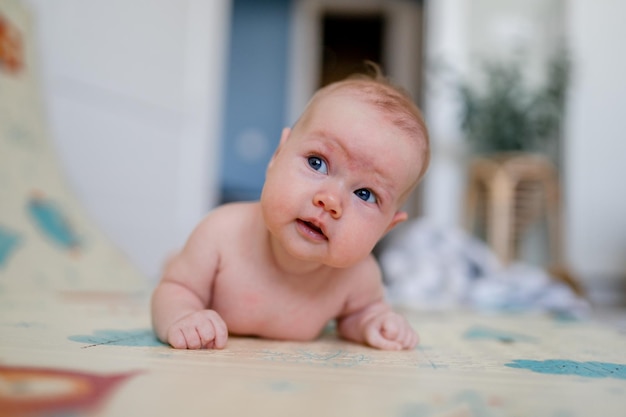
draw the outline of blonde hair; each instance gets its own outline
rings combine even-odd
[[[430,160],[430,147],[428,130],[421,112],[407,92],[402,88],[390,82],[377,64],[367,60],[366,64],[372,71],[367,74],[354,74],[343,80],[332,83],[318,90],[307,105],[307,109],[317,100],[330,94],[340,91],[345,91],[355,95],[377,108],[385,114],[393,124],[405,132],[410,137],[415,139],[420,148],[422,159],[422,166],[414,185],[417,185],[427,170]],[[302,116],[307,113],[306,109]]]

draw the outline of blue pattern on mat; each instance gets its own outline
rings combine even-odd
[[[533,337],[518,333],[500,330],[482,326],[474,326],[466,331],[463,336],[464,338],[473,340],[482,339],[497,340],[504,343],[523,342],[528,342],[533,343],[537,342],[537,339]]]
[[[622,364],[592,361],[582,362],[567,360],[554,359],[542,361],[518,359],[504,365],[513,368],[526,369],[534,372],[546,374],[571,375],[594,378],[609,378],[626,379],[626,365]]]
[[[80,242],[63,213],[55,204],[48,200],[38,196],[31,198],[28,202],[28,211],[41,231],[54,242],[68,249],[72,249],[79,246]]]
[[[166,346],[158,340],[151,329],[118,330],[108,329],[103,330],[95,330],[92,335],[79,335],[69,336],[68,339],[72,341],[87,344],[89,345],[84,348],[105,345],[125,346],[136,347],[143,347]]]
[[[18,244],[20,240],[19,235],[0,225],[0,267],[4,266],[8,262],[9,256]]]

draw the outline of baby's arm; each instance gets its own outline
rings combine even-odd
[[[219,260],[218,253],[210,238],[216,235],[215,230],[211,230],[211,221],[205,219],[193,232],[182,251],[170,259],[165,266],[163,276],[152,296],[152,321],[155,332],[160,340],[180,349],[216,348],[220,349],[226,346],[228,331],[223,319],[215,311],[208,309],[211,297],[211,290]]]
[[[405,318],[392,310],[390,306],[384,301],[384,291],[382,285],[380,271],[377,264],[373,267],[370,263],[370,267],[361,272],[361,278],[352,284],[358,285],[358,289],[352,293],[346,304],[343,315],[338,318],[338,331],[341,336],[349,340],[370,345],[370,346],[385,350],[413,349],[418,343],[418,336]]]

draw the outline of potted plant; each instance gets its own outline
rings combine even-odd
[[[560,52],[548,64],[545,84],[533,89],[526,84],[519,61],[513,60],[506,62],[486,62],[483,66],[482,88],[464,81],[458,86],[462,104],[461,126],[473,152],[477,154],[487,154],[507,152],[539,152],[553,155],[557,148],[564,110],[566,92],[569,82],[569,62],[565,54]]]
[[[545,84],[536,88],[530,88],[525,81],[518,61],[484,63],[482,89],[468,83],[460,83],[459,90],[461,101],[461,126],[471,150],[466,207],[466,225],[468,229],[484,238],[503,262],[508,263],[520,257],[523,236],[542,215],[546,220],[548,235],[548,268],[553,275],[571,285],[579,293],[583,292],[576,281],[567,271],[562,261],[560,189],[556,166],[558,162],[559,139],[564,111],[566,91],[569,83],[569,61],[564,53],[559,53],[549,62]]]

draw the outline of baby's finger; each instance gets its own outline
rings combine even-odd
[[[370,346],[385,350],[402,350],[402,345],[395,341],[386,339],[377,326],[371,326],[366,329],[365,336],[366,341]]]
[[[194,327],[184,326],[173,326],[170,330],[168,334],[168,341],[172,347],[179,349],[196,349],[200,347],[200,340]]]
[[[197,326],[196,330],[201,343],[200,347],[210,349],[214,347],[215,336],[215,332],[214,327],[211,322],[206,322],[201,325]]]
[[[202,347],[202,341],[200,336],[195,325],[190,327],[186,327],[182,329],[186,342],[186,349],[198,349]]]
[[[218,313],[212,310],[207,310],[206,313],[208,321],[211,325],[212,333],[212,340],[213,342],[211,347],[214,348],[221,349],[225,347],[228,339],[228,330],[226,325],[224,321]]]
[[[400,334],[401,330],[400,326],[398,324],[393,316],[389,317],[383,321],[382,326],[381,332],[384,337],[389,340],[401,340]]]
[[[402,342],[403,347],[406,349],[412,349],[416,347],[419,339],[418,336],[413,330],[409,328],[405,337]]]
[[[219,316],[219,320],[213,322],[214,327],[215,331],[214,348],[218,349],[222,349],[226,346],[228,338],[228,330],[226,325],[224,321]]]
[[[173,348],[180,349],[187,349],[187,343],[184,335],[181,329],[177,328],[172,328],[168,333],[168,342]]]
[[[400,326],[401,328],[397,340],[402,343],[406,342],[410,337],[413,332],[413,330],[409,324],[404,320],[403,320]]]

